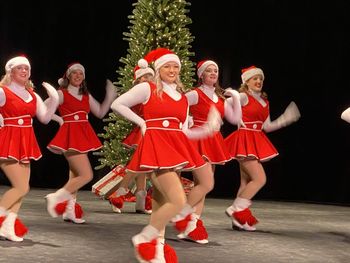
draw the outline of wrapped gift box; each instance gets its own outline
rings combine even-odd
[[[118,189],[119,185],[119,184],[122,180],[125,174],[125,167],[122,165],[118,165],[111,171],[106,175],[103,177],[92,186],[92,192],[98,196],[104,199],[108,199],[108,197]]]

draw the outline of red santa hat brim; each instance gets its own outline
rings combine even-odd
[[[181,68],[181,63],[179,57],[175,54],[167,54],[162,56],[156,60],[155,61],[154,66],[156,70],[159,70],[160,67],[169,62],[174,62],[178,64]]]
[[[68,68],[66,72],[66,76],[69,77],[69,76],[73,71],[80,70],[83,72],[84,80],[85,78],[85,68],[79,63],[73,63],[75,64],[71,64]]]
[[[21,65],[25,65],[29,67],[29,70],[31,70],[31,66],[29,61],[26,57],[22,56],[18,56],[11,59],[6,63],[5,68],[6,73],[10,73],[13,68],[18,66]]]
[[[82,71],[84,79],[85,79],[85,69],[83,65],[79,63],[73,63],[69,65],[63,77],[58,80],[59,85],[63,85],[64,82],[66,78],[70,77],[69,76],[73,71],[80,70]]]
[[[209,65],[213,65],[218,69],[219,69],[218,64],[211,60],[205,60],[207,61],[199,62],[198,65],[197,74],[198,78],[201,78],[202,75],[205,70]]]
[[[179,58],[175,53],[170,50],[166,48],[158,48],[156,49],[151,51],[143,58],[149,63],[154,62],[154,69],[157,71],[165,64],[169,62],[174,62],[178,64],[181,69],[181,63]]]
[[[264,74],[262,70],[263,69],[258,68],[254,66],[252,66],[248,68],[242,70],[242,73],[241,77],[242,79],[242,83],[246,83],[249,79],[256,75],[261,75],[263,80],[264,80]]]
[[[138,79],[147,74],[152,74],[150,75],[154,76],[154,73],[153,69],[152,69],[149,67],[145,68],[140,68],[137,70],[135,72],[134,78],[135,80]]]

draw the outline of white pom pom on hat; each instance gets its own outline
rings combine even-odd
[[[264,74],[262,70],[263,69],[258,68],[254,65],[247,68],[242,69],[242,73],[241,77],[242,79],[242,83],[246,83],[249,79],[256,75],[261,75],[264,81]]]
[[[138,65],[134,68],[134,80],[138,79],[140,78],[146,74],[152,74],[150,75],[154,76],[154,73],[153,69],[148,66],[148,62],[144,59],[141,59],[138,61]]]
[[[29,67],[29,71],[31,70],[31,66],[29,60],[23,55],[19,56],[17,56],[8,60],[5,66],[5,69],[6,73],[10,73],[13,68],[20,65],[25,65]]]
[[[147,68],[148,66],[148,62],[144,59],[143,58],[138,61],[138,66],[141,68]]]
[[[197,74],[198,78],[202,78],[201,77],[206,68],[210,65],[214,65],[217,69],[217,70],[219,69],[218,64],[211,60],[203,60],[199,62],[198,61],[197,68]]]
[[[81,70],[83,72],[83,76],[85,80],[85,69],[82,64],[78,63],[79,62],[75,62],[70,64],[69,64],[67,69],[63,77],[58,80],[58,83],[61,87],[64,84],[65,80],[66,79],[67,79],[72,72],[73,71],[77,70]]]

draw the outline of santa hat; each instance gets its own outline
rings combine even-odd
[[[62,86],[63,85],[65,81],[72,72],[76,70],[81,70],[83,72],[83,76],[85,80],[85,68],[80,63],[76,62],[69,64],[64,76],[58,80],[58,84]]]
[[[181,68],[181,63],[179,58],[175,53],[170,50],[166,48],[158,48],[156,49],[151,51],[143,58],[149,63],[154,62],[154,67],[156,71],[160,69],[159,68],[168,62],[174,62],[178,64]]]
[[[210,60],[204,60],[200,61],[197,65],[197,74],[198,78],[202,78],[201,77],[206,68],[210,65],[214,65],[217,69],[218,71],[219,67],[218,66],[214,61]]]
[[[25,65],[29,67],[29,73],[31,69],[31,66],[29,61],[26,57],[22,55],[23,56],[18,56],[11,59],[6,63],[5,68],[6,73],[10,73],[13,68],[20,65]]]
[[[264,74],[262,70],[263,69],[258,68],[253,65],[247,68],[242,69],[242,73],[241,77],[242,79],[242,83],[246,83],[249,79],[256,75],[261,75],[263,80],[264,80]]]
[[[138,62],[138,64],[134,69],[134,81],[140,78],[146,74],[152,74],[150,75],[154,76],[154,72],[153,69],[148,66],[148,62],[144,59],[140,59]]]

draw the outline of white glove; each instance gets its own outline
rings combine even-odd
[[[246,128],[246,126],[243,121],[242,118],[239,123],[239,127],[243,127]]]
[[[224,93],[225,96],[229,96],[230,97],[225,99],[224,109],[225,119],[229,121],[231,124],[240,126],[239,125],[240,121],[242,117],[242,111],[239,92],[236,91],[231,88],[227,88]]]
[[[194,125],[193,116],[188,116],[188,128],[190,128]]]
[[[341,119],[342,119],[347,122],[350,123],[350,107],[348,108],[344,111],[343,111],[341,115]]]
[[[142,135],[144,135],[146,131],[147,125],[146,127],[146,122],[143,122],[143,123],[140,127]]]
[[[265,121],[263,125],[263,129],[267,132],[271,132],[287,126],[294,122],[296,122],[301,116],[301,115],[298,108],[296,104],[292,101],[287,107],[283,114],[275,120],[271,122],[270,117]]]
[[[62,126],[64,122],[63,118],[55,114],[52,116],[52,120],[56,121],[60,126]]]
[[[297,106],[293,100],[287,107],[284,113],[283,113],[285,120],[286,124],[285,126],[289,125],[289,124],[298,121],[301,116],[300,112]]]
[[[215,106],[211,106],[207,118],[207,123],[206,123],[208,130],[209,128],[209,133],[213,133],[219,131],[223,122],[222,121],[221,116],[219,112],[216,108]]]
[[[3,117],[0,113],[0,127],[3,127],[4,126],[4,122]]]
[[[35,94],[37,97],[37,103],[36,116],[39,120],[41,122],[45,124],[46,124],[50,121],[58,106],[59,102],[59,97],[58,93],[54,87],[48,83],[43,81],[42,85],[46,90],[48,94],[49,98],[45,100],[45,104],[39,95]]]
[[[240,97],[239,92],[229,87],[230,88],[225,89],[224,94],[225,96],[234,97],[238,99],[239,101],[240,99]]]
[[[116,99],[117,95],[117,89],[110,80],[107,79],[106,82],[106,88],[105,86],[106,92],[105,97],[102,103],[100,104],[90,93],[89,99],[89,103],[91,112],[98,118],[102,119],[107,113],[108,112],[113,101]]]
[[[43,82],[42,85],[46,90],[49,97],[53,100],[58,102],[59,98],[57,91],[52,85],[46,82]]]

